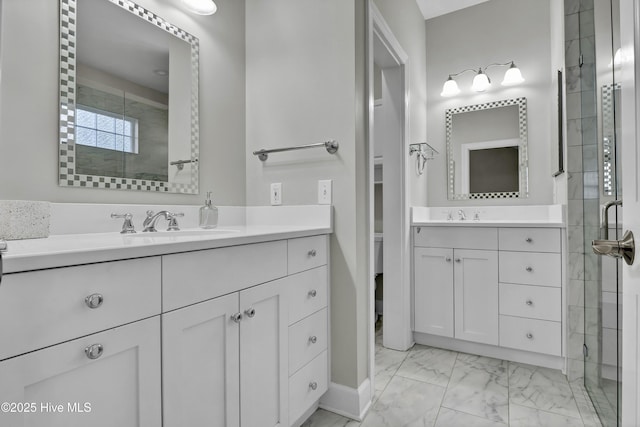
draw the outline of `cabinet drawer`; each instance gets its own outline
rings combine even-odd
[[[327,264],[327,237],[323,235],[288,240],[288,273],[291,274],[311,269],[323,265]]]
[[[458,248],[463,249],[477,249],[498,250],[498,235],[497,228],[471,227],[435,227],[423,226],[421,227],[414,227],[414,245],[422,247]]]
[[[159,314],[161,306],[161,265],[159,257],[154,257],[79,266],[4,275],[0,292],[0,342],[4,343],[0,348],[0,359],[6,358],[82,336]],[[102,296],[102,303],[92,310],[84,300],[94,294],[94,301],[98,303],[98,294]]]
[[[327,306],[328,298],[327,267],[323,266],[297,274],[288,277],[289,324],[290,325]]]
[[[524,318],[500,315],[500,346],[553,355],[557,356],[561,356],[561,323],[541,320],[528,319]]]
[[[509,283],[561,287],[561,258],[560,254],[550,253],[508,252],[499,251],[499,281]]]
[[[293,374],[317,356],[323,351],[327,349],[327,334],[328,330],[327,323],[327,309],[325,308],[289,327],[289,375]]]
[[[287,243],[283,241],[270,242],[167,255],[162,257],[163,291],[163,311],[168,311],[240,290],[255,285],[286,276],[287,270]]]
[[[499,300],[500,314],[507,315],[553,321],[561,322],[561,289],[548,287],[510,284],[501,283]]]
[[[328,371],[327,352],[324,351],[312,361],[294,375],[289,380],[289,421],[293,422],[302,416],[304,412],[310,408],[328,389]]]
[[[499,231],[499,246],[500,250],[515,251],[540,252],[548,252],[561,253],[561,237],[559,229],[549,228],[501,228]]]

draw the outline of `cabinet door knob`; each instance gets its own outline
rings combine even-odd
[[[242,313],[239,312],[232,315],[231,314],[231,319],[235,322],[239,324],[243,317]]]
[[[530,237],[528,237],[524,240],[528,243],[532,243],[533,241],[534,240]]]
[[[316,255],[317,254],[315,249],[313,249],[309,251],[308,254],[309,257],[315,257]]]
[[[447,262],[451,262],[452,258],[451,260],[451,257],[446,257],[445,260]]]
[[[456,258],[455,261],[456,263],[460,263],[461,261],[461,259],[460,258]]]
[[[532,340],[533,338],[533,334],[531,333],[527,333],[526,336],[529,340]]]
[[[99,344],[94,344],[90,346],[87,346],[84,350],[85,353],[88,358],[94,360],[99,358],[103,354],[104,350],[103,345]]]
[[[317,338],[316,336],[312,336],[310,337],[309,338],[309,343],[314,344],[317,342]]]
[[[252,318],[254,317],[256,313],[254,308],[252,306],[244,311],[244,313],[247,317]]]
[[[309,297],[314,298],[317,296],[317,291],[314,289],[313,289],[309,291],[308,294]]]
[[[318,386],[317,382],[313,381],[311,383],[310,381],[309,388],[312,390],[316,390]]]
[[[103,294],[95,293],[90,295],[85,298],[85,304],[91,309],[95,309],[99,307],[103,304],[104,300]]]
[[[532,272],[533,270],[534,269],[530,266],[528,266],[527,268],[526,266],[526,271],[528,272]]]
[[[526,305],[531,306],[533,305],[533,301],[529,299],[530,300],[526,300]]]

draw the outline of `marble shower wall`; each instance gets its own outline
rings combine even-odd
[[[590,245],[591,240],[598,238],[599,200],[597,149],[597,136],[594,9],[593,0],[565,0],[565,58],[566,102],[568,197],[568,289],[567,293],[568,309],[567,341],[568,377],[572,381],[585,377],[585,362],[583,354],[583,344],[586,340],[592,355],[587,361],[589,369],[597,369],[597,364],[589,361],[596,361],[600,344],[597,340],[598,334],[595,327],[589,327],[585,331],[585,310],[589,311],[586,318],[596,320],[601,307],[585,307],[585,289],[596,294],[586,301],[599,301],[597,294],[601,287],[599,274],[601,261],[592,251]]]

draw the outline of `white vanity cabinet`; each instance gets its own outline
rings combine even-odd
[[[560,228],[547,227],[422,226],[414,228],[414,328],[416,341],[422,344],[441,346],[461,351],[482,352],[486,355],[557,367],[560,361],[548,358],[562,356],[562,234]],[[459,343],[464,341],[485,344],[492,346],[471,346]]]
[[[329,386],[328,338],[328,239],[326,235],[270,240],[259,234],[259,242],[205,249],[177,252],[138,258],[7,274],[3,276],[0,295],[0,401],[10,403],[9,412],[0,412],[0,426],[72,427],[88,425],[110,427],[178,427],[207,425],[225,427],[289,427],[309,415]]]
[[[498,345],[498,276],[497,229],[467,228],[461,229],[417,227],[414,234],[414,331],[488,344]]]
[[[217,425],[229,427],[288,427],[317,402],[328,387],[328,338],[327,311],[328,293],[327,270],[327,239],[324,235],[164,256],[163,261],[163,376],[164,393],[163,397],[164,427],[195,425]],[[245,264],[242,271],[235,271],[243,260],[256,260],[256,268]],[[186,296],[180,288],[191,290]],[[265,275],[256,274],[262,269]]]

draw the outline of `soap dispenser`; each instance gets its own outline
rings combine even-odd
[[[205,203],[200,209],[199,216],[199,227],[205,229],[210,229],[216,227],[218,223],[218,208],[212,205],[211,192],[207,192]]]

